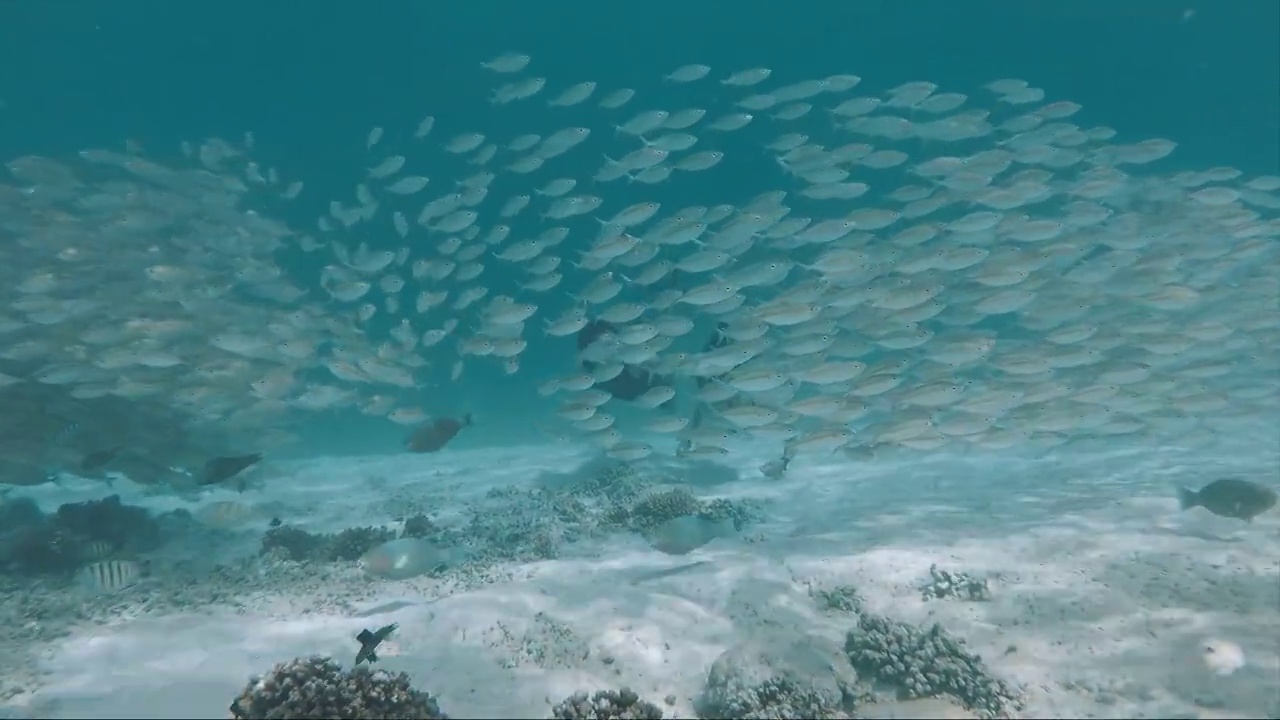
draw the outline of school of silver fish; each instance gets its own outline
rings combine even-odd
[[[0,359],[26,364],[34,381],[64,386],[76,398],[115,395],[161,401],[188,414],[193,425],[277,428],[281,417],[350,407],[410,428],[434,414],[423,387],[477,372],[516,375],[529,345],[567,342],[593,319],[615,328],[584,350],[590,372],[571,362],[557,378],[530,380],[557,405],[552,422],[624,461],[659,453],[722,456],[740,438],[775,444],[785,457],[866,453],[894,447],[919,451],[1052,446],[1094,438],[1194,438],[1279,406],[1280,176],[1247,177],[1232,167],[1177,168],[1170,139],[1119,142],[1113,128],[1075,124],[1080,106],[1016,79],[995,80],[966,94],[919,80],[871,94],[855,74],[781,81],[766,67],[719,73],[704,65],[681,66],[637,89],[545,79],[526,54],[508,53],[481,64],[476,76],[492,79],[491,111],[527,120],[526,133],[499,137],[425,117],[363,138],[370,158],[348,197],[332,200],[313,228],[295,228],[270,216],[272,205],[299,197],[305,187],[254,160],[253,136],[183,145],[181,158],[149,158],[137,148],[85,150],[74,158],[19,157],[0,186]],[[632,402],[648,416],[642,425],[622,427],[610,394],[598,388],[629,366],[643,366],[666,380]],[[717,326],[729,342],[708,348],[703,341]],[[728,196],[727,189],[752,184],[751,196]],[[701,205],[658,202],[677,194]]]

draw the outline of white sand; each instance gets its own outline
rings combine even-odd
[[[654,703],[675,695],[670,712],[687,718],[711,663],[732,642],[759,625],[804,628],[841,641],[854,616],[819,611],[808,590],[854,584],[873,610],[908,622],[939,622],[986,659],[996,675],[1026,686],[1028,717],[1137,716],[1233,717],[1280,708],[1280,513],[1273,511],[1249,524],[1210,516],[1202,510],[1177,513],[1173,485],[1197,486],[1228,473],[1266,480],[1277,472],[1276,440],[1259,437],[1229,437],[1210,458],[1201,450],[1138,451],[1103,456],[1062,448],[1041,460],[995,453],[962,457],[923,457],[913,454],[861,462],[800,459],[783,481],[764,481],[754,469],[767,457],[730,455],[741,480],[698,473],[684,477],[700,496],[762,499],[768,517],[737,540],[718,540],[683,559],[658,554],[634,536],[568,546],[566,558],[507,568],[509,578],[450,596],[447,583],[427,578],[380,584],[368,617],[303,614],[290,621],[281,607],[200,608],[183,615],[138,617],[73,635],[39,652],[49,683],[33,696],[15,698],[44,717],[226,717],[228,705],[250,676],[297,655],[331,654],[349,667],[359,629],[397,621],[401,628],[383,650],[382,669],[406,671],[454,717],[546,717],[552,705],[575,691],[629,686]],[[559,446],[359,460],[318,460],[287,468],[251,497],[307,529],[326,530],[387,520],[390,506],[412,497],[445,526],[492,488],[535,483],[541,471],[566,472],[589,457],[582,448]],[[923,601],[917,587],[933,563],[942,568],[995,576],[992,602]],[[103,486],[73,481],[65,487],[18,488],[45,506],[103,496]],[[1235,643],[1243,649],[1246,667],[1221,676],[1204,662],[1204,643],[1212,638]],[[145,496],[129,482],[119,482],[122,500],[169,510],[185,501]],[[220,548],[229,554],[255,552],[261,527],[226,537]],[[683,572],[643,581],[649,573],[700,561]]]

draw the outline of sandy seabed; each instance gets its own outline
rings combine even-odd
[[[1273,481],[1280,472],[1274,439],[1225,438],[1212,454],[1164,448],[1101,453],[1061,448],[1037,458],[995,452],[957,456],[902,455],[855,462],[839,457],[798,459],[782,480],[765,480],[755,468],[769,458],[734,452],[719,466],[666,471],[701,497],[751,500],[764,511],[738,538],[718,539],[684,557],[663,556],[635,535],[619,534],[569,543],[557,559],[490,566],[481,578],[421,577],[405,581],[365,580],[353,565],[327,574],[297,573],[293,586],[277,578],[269,592],[232,583],[190,607],[151,603],[72,622],[53,640],[5,648],[11,670],[18,662],[31,679],[7,704],[12,716],[75,718],[227,717],[229,704],[250,677],[293,657],[323,653],[350,665],[359,629],[395,622],[401,627],[383,649],[379,668],[406,672],[453,717],[547,717],[553,705],[578,690],[631,688],[675,717],[690,717],[712,662],[729,646],[761,629],[816,633],[840,643],[855,619],[813,602],[814,589],[854,586],[870,611],[911,623],[939,623],[985,660],[993,674],[1024,690],[1024,717],[1263,717],[1280,711],[1280,513],[1274,510],[1248,524],[1175,507],[1174,486],[1198,487],[1222,475]],[[386,522],[395,509],[422,508],[439,524],[464,523],[469,509],[494,500],[494,489],[562,483],[592,457],[587,449],[562,445],[401,457],[315,460],[273,468],[264,488],[241,496],[306,529],[326,530]],[[985,602],[925,601],[919,589],[934,565],[990,579],[991,599]],[[228,560],[255,555],[265,522],[217,533],[189,551],[192,568],[215,553]],[[14,490],[44,507],[106,495],[101,484],[78,480]],[[1204,661],[1204,644],[1214,639],[1241,646],[1246,665],[1227,676],[1215,673]],[[113,488],[125,502],[167,510],[191,505],[186,500],[150,494],[124,479]],[[218,490],[204,500],[238,497]],[[147,583],[181,582],[158,576]]]

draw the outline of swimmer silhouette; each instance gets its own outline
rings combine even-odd
[[[633,401],[652,388],[671,384],[671,379],[653,372],[639,365],[625,364],[621,373],[607,381],[597,383],[596,387],[608,392],[615,398],[626,401]],[[600,364],[582,357],[583,351],[609,334],[614,333],[614,325],[606,321],[596,319],[589,322],[577,335],[577,345],[581,367],[590,373]],[[729,340],[723,333],[727,326],[720,322],[703,350],[711,350],[728,344]],[[702,386],[707,379],[698,377],[698,385]]]
[[[617,376],[607,381],[597,383],[595,387],[610,393],[615,398],[626,401],[633,401],[653,387],[668,384],[666,379],[641,366],[626,364]],[[581,357],[584,350],[614,331],[614,325],[604,320],[592,320],[577,334],[577,346],[580,356],[580,366],[590,373],[599,366],[597,362]]]

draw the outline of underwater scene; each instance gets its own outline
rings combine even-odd
[[[902,0],[556,2],[9,2],[0,18],[0,718],[1280,718],[1280,4],[1265,2]]]

